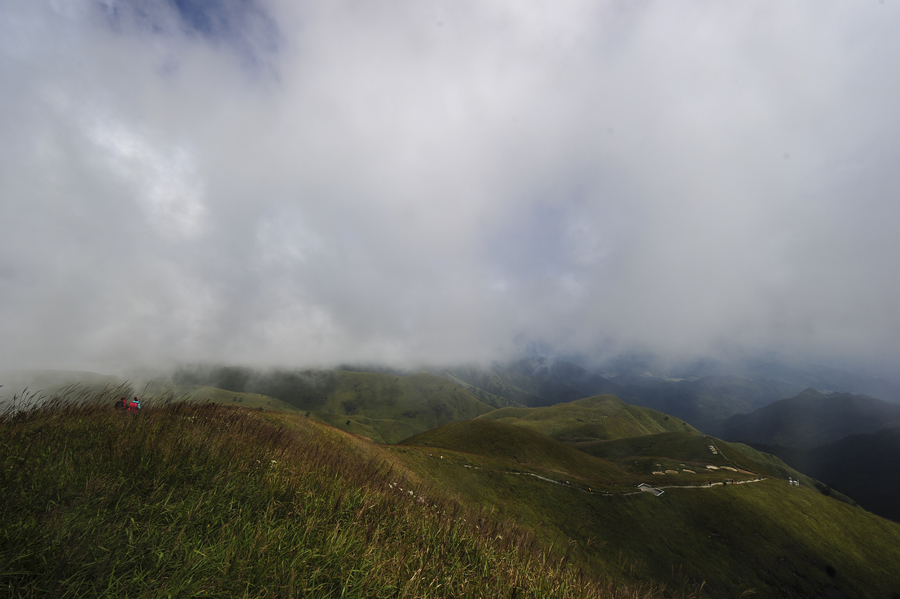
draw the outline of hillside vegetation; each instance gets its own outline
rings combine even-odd
[[[413,437],[391,451],[431,481],[457,493],[466,504],[490,508],[536,531],[544,542],[564,546],[571,559],[592,571],[629,580],[652,580],[675,588],[690,589],[709,597],[737,597],[749,592],[768,597],[900,597],[900,575],[895,566],[900,553],[900,527],[852,505],[829,498],[803,483],[799,488],[773,476],[770,463],[758,462],[727,444],[690,432],[672,432],[627,439],[579,443],[610,459],[575,460],[548,439],[533,442],[542,449],[529,454],[518,446],[536,432],[481,419],[449,425]],[[665,491],[659,497],[637,491],[639,481]]]
[[[873,512],[900,522],[900,490],[898,458],[900,445],[900,406],[867,396],[842,393],[825,394],[813,389],[807,389],[796,396],[773,403],[750,413],[733,416],[724,422],[720,431],[724,438],[739,440],[776,455],[794,468],[820,480],[820,490],[835,495],[846,495]]]
[[[0,416],[0,497],[7,508],[0,518],[0,586],[13,596],[434,597],[740,596],[750,593],[775,597],[900,598],[900,526],[837,500],[827,487],[794,471],[772,455],[705,436],[680,419],[604,395],[548,407],[489,410],[452,383],[433,375],[409,376],[345,371],[307,374],[309,384],[292,394],[278,390],[292,379],[268,379],[267,386],[295,403],[245,387],[241,391],[182,385],[188,397],[211,397],[218,404],[175,401],[175,389],[158,398],[146,398],[140,415],[113,411],[111,404],[119,389],[72,397]],[[385,429],[394,435],[444,419],[456,420],[420,431],[396,446],[372,442]],[[801,478],[801,487],[788,485],[785,476]],[[639,491],[641,482],[657,490],[654,494]]]
[[[380,446],[300,416],[211,404],[161,403],[146,398],[140,414],[113,411],[111,395],[92,403],[54,405],[6,414],[0,423],[0,587],[14,597],[426,597],[653,597],[648,585],[621,586],[612,579],[585,575],[544,550],[529,531],[448,499],[441,486],[423,484],[416,473]]]

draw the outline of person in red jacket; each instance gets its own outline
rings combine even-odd
[[[128,403],[127,410],[130,412],[138,412],[141,408],[140,403],[138,397],[134,397],[132,401]]]

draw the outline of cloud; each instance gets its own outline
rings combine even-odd
[[[600,5],[573,1],[545,8],[509,3],[444,2],[379,5],[340,2],[107,0],[103,2],[36,2],[0,7],[0,132],[0,357],[6,365],[104,369],[195,360],[287,365],[366,361],[398,363],[482,360],[509,356],[526,343],[540,343],[564,353],[638,348],[691,357],[737,346],[891,360],[898,356],[897,275],[898,157],[897,4],[763,3],[741,6],[670,2]]]

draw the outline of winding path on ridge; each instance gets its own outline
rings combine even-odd
[[[627,497],[631,495],[639,495],[647,491],[630,491],[623,493],[605,493],[593,490],[589,487],[586,489],[572,485],[567,481],[558,480],[530,472],[517,472],[510,470],[502,470],[495,468],[486,468],[469,464],[461,464],[449,460],[445,462],[455,466],[460,465],[464,468],[469,468],[473,470],[483,470],[487,472],[498,472],[504,474],[512,474],[518,476],[530,476],[551,484],[565,487],[591,495],[599,495],[603,497]],[[708,483],[704,485],[647,485],[655,489],[710,489],[714,487],[723,487],[729,485],[744,485],[761,482],[768,479],[768,476],[745,480],[735,480],[730,483],[725,481]],[[708,437],[712,447],[716,447],[714,452],[726,459],[730,464],[735,465],[722,451],[716,443],[715,438]],[[428,453],[429,457],[435,458],[434,454]],[[436,459],[444,460],[444,456],[440,456]]]
[[[449,460],[445,460],[451,465],[460,465],[464,468],[521,476],[530,476],[551,484],[567,487],[571,489],[593,495],[614,497],[638,495],[646,492],[641,490],[618,493],[610,493],[595,491],[571,485],[566,481],[562,481],[542,476],[532,472],[520,472],[475,466],[470,464],[462,464]],[[737,485],[757,483],[768,479],[767,476],[748,480],[737,480],[731,483],[719,482],[697,485],[650,485],[656,489],[708,489],[716,486]],[[428,455],[433,458],[443,460],[443,456],[436,457],[432,454]]]

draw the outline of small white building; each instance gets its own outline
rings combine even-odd
[[[658,497],[665,492],[661,489],[655,488],[645,483],[639,483],[638,488],[643,492],[647,492],[652,494]]]

